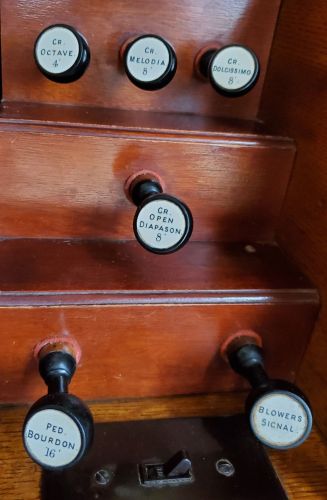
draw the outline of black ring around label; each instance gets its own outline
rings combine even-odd
[[[57,83],[70,83],[77,80],[84,74],[90,62],[90,52],[88,44],[84,36],[72,27],[65,24],[56,24],[46,27],[38,36],[34,45],[34,58],[37,66],[41,73],[48,78],[48,79]],[[39,61],[36,52],[36,48],[39,40],[45,32],[55,28],[63,28],[71,31],[76,38],[79,46],[79,53],[77,58],[73,65],[67,70],[61,73],[53,73],[45,70]]]
[[[137,240],[141,245],[145,249],[153,253],[160,254],[169,254],[174,252],[182,248],[188,241],[192,234],[193,228],[193,219],[192,214],[189,208],[182,202],[176,198],[172,196],[167,194],[161,193],[149,197],[145,199],[143,203],[138,207],[134,217],[133,226],[134,233]],[[176,205],[181,211],[184,217],[185,221],[185,229],[183,234],[176,244],[170,247],[161,249],[156,248],[146,244],[140,236],[137,227],[138,217],[142,209],[153,201],[164,200],[172,203]]]
[[[222,95],[226,97],[239,97],[244,95],[250,91],[256,84],[260,75],[260,64],[258,58],[252,49],[251,49],[246,46],[238,44],[231,44],[222,47],[218,50],[213,52],[209,62],[207,75],[208,73],[209,80],[214,89]],[[238,47],[243,49],[249,52],[253,58],[255,67],[253,74],[250,80],[246,84],[241,87],[237,89],[228,89],[220,85],[216,81],[213,76],[212,66],[215,59],[218,54],[224,50],[233,47]]]
[[[150,34],[146,34],[138,37],[130,42],[127,46],[124,52],[123,57],[124,68],[127,76],[132,83],[143,90],[151,91],[160,89],[167,85],[173,78],[176,72],[177,66],[177,58],[174,50],[170,44],[166,40],[161,37],[157,35]],[[165,71],[160,77],[155,80],[149,81],[143,81],[135,77],[130,71],[128,67],[127,60],[129,52],[135,43],[144,38],[154,38],[158,40],[164,44],[168,51],[169,57],[169,62]]]

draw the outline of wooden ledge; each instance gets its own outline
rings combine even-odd
[[[248,147],[261,145],[268,147],[294,149],[294,141],[287,137],[272,135],[267,131],[262,123],[255,121],[212,117],[182,113],[163,113],[147,111],[120,110],[96,107],[50,105],[35,103],[5,102],[0,105],[0,119],[1,127],[6,127],[14,126],[16,131],[20,126],[26,127],[44,127],[56,129],[69,128],[72,134],[74,128],[79,135],[84,131],[99,135],[107,133],[132,134],[138,134],[154,136],[158,139],[158,134],[165,136],[173,135],[175,141],[189,138],[207,141],[224,142],[247,145]]]
[[[242,303],[255,304],[293,302],[318,303],[317,292],[310,283],[285,257],[277,246],[265,244],[250,245],[235,243],[227,244],[192,242],[179,252],[166,256],[160,256],[147,252],[136,242],[115,242],[96,240],[9,239],[0,241],[0,306],[92,304],[104,305],[175,304],[237,304]]]

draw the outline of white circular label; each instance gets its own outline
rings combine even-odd
[[[31,417],[26,425],[24,433],[24,442],[29,454],[41,465],[53,467],[61,467],[66,466],[72,462],[78,455],[80,451],[82,442],[80,430],[74,420],[62,411],[51,409],[46,409],[38,412]]]
[[[159,250],[168,249],[176,245],[184,236],[186,228],[186,220],[183,211],[176,204],[171,201],[161,199],[159,200],[154,200],[146,204],[139,212],[136,223],[137,232],[141,240],[148,246]]]
[[[155,81],[161,77],[166,71],[170,62],[170,55],[165,43],[157,38],[148,36],[135,41],[128,50],[126,56],[126,65],[131,75],[136,79],[143,82],[150,82]]]
[[[76,35],[68,28],[56,26],[48,29],[43,32],[36,43],[35,51],[35,55],[40,66],[46,71],[50,73],[57,74],[64,73],[74,65],[79,56],[79,44]]]
[[[227,90],[239,90],[248,84],[252,79],[256,70],[256,62],[251,52],[245,48],[240,46],[230,46],[220,50],[214,58],[211,65],[212,76],[217,85]]]
[[[307,404],[299,397],[283,391],[275,391],[265,395],[258,400],[251,410],[250,422],[253,431],[259,440],[269,446],[277,448],[285,448],[295,446],[301,442],[311,432],[312,422],[311,412]]]

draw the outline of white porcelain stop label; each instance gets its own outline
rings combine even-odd
[[[78,58],[80,49],[77,37],[76,36],[73,31],[65,27],[55,26],[46,30],[42,33],[37,41],[35,48],[35,56],[40,66],[46,71],[50,73],[57,74],[64,73],[74,65]]]
[[[165,43],[158,38],[149,36],[138,39],[131,45],[127,52],[126,59],[126,64],[129,72],[134,78],[142,82],[151,82],[160,78],[166,71],[170,62],[170,55]]]
[[[306,403],[297,395],[281,391],[275,391],[261,397],[252,408],[250,418],[250,423],[253,431],[257,438],[265,444],[275,448],[285,448],[297,446],[309,435],[312,427],[312,417],[310,409]]]
[[[78,455],[81,448],[82,442],[80,430],[74,420],[68,415],[61,411],[50,409],[46,409],[38,412],[29,419],[24,431],[24,440],[26,448],[31,457],[37,461],[41,466],[60,467],[66,466],[72,462]]]
[[[184,237],[187,225],[184,213],[178,205],[171,201],[160,199],[162,200],[154,200],[146,204],[139,212],[136,223],[136,227],[139,238],[148,246],[154,249],[162,250],[166,250],[173,247],[181,241]]]
[[[211,65],[212,76],[215,82],[221,87],[226,90],[237,91],[250,83],[257,71],[257,63],[251,52],[244,47],[238,46],[230,46],[220,50],[214,58]]]

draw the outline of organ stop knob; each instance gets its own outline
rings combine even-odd
[[[252,388],[246,402],[246,410],[249,417],[250,426],[257,439],[269,447],[282,450],[296,447],[302,444],[310,434],[312,427],[312,413],[309,401],[299,388],[288,381],[269,378],[264,368],[263,349],[251,339],[243,340],[231,342],[227,350],[227,357],[232,368],[239,374],[248,380]]]
[[[126,74],[132,83],[141,89],[150,91],[160,89],[169,84],[176,72],[177,64],[177,59],[173,48],[167,41],[157,35],[147,34],[139,37],[128,42],[122,49],[122,54],[123,62]]]
[[[133,201],[138,207],[134,218],[133,226],[135,235],[140,244],[146,249],[154,253],[161,254],[166,254],[174,252],[183,247],[189,239],[192,233],[193,225],[192,215],[190,209],[181,201],[177,198],[163,192],[160,183],[156,180],[145,179],[133,184],[130,190],[130,194]]]
[[[195,62],[195,67],[198,74],[209,80],[213,88],[219,93],[227,97],[239,97],[249,92],[254,86],[259,78],[260,68],[259,61],[255,53],[250,49],[241,45],[234,44],[215,49],[202,50],[197,56]]]
[[[90,60],[90,52],[86,41],[80,33],[70,26],[66,25],[57,24],[48,27],[40,33],[35,43],[34,51],[34,55],[37,66],[44,76],[53,81],[59,83],[69,83],[78,79],[82,76],[89,64]]]
[[[39,353],[39,373],[48,387],[48,394],[42,397],[34,403],[27,413],[23,427],[23,441],[25,448],[31,459],[44,468],[54,470],[70,467],[78,463],[87,452],[90,447],[93,436],[93,419],[89,409],[79,398],[67,392],[69,384],[76,368],[76,362],[74,357],[71,353],[64,350],[49,351]]]

